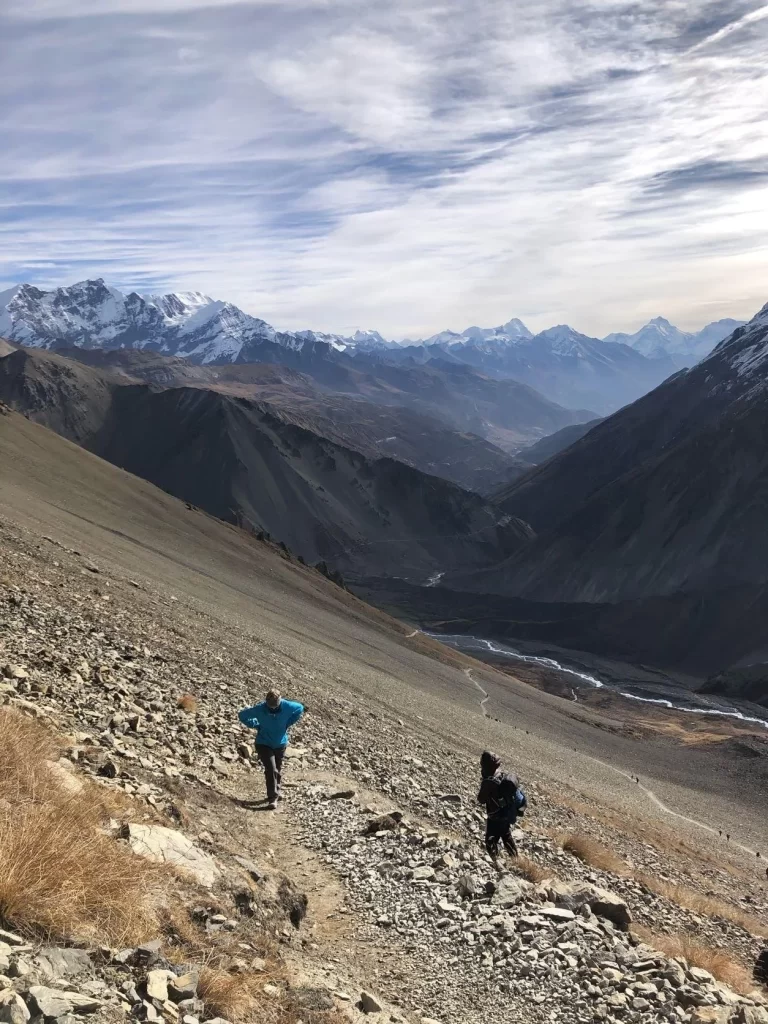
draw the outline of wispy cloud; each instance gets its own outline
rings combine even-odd
[[[768,94],[768,7],[743,0],[546,0],[525,6],[500,0],[396,0],[386,5],[361,5],[350,0],[207,0],[35,0],[6,0],[0,18],[4,73],[0,85],[0,118],[5,150],[0,167],[0,288],[26,278],[48,286],[98,274],[123,287],[199,289],[231,300],[281,326],[341,329],[372,325],[392,336],[427,334],[442,327],[497,323],[517,314],[536,328],[567,320],[591,335],[632,326],[659,312],[693,327],[716,315],[748,315],[767,299],[768,141],[763,124]]]

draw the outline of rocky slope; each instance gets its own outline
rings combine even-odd
[[[187,575],[189,591],[168,597],[168,550],[128,567],[125,537],[98,544],[94,525],[64,514],[53,531],[75,537],[78,548],[6,518],[14,499],[7,481],[1,497],[0,699],[16,711],[50,722],[70,737],[65,754],[75,779],[90,777],[125,799],[114,829],[120,841],[142,850],[140,812],[174,816],[174,842],[194,855],[210,894],[194,894],[186,924],[236,979],[265,971],[252,923],[273,928],[285,974],[260,985],[261,1016],[293,1007],[291,1020],[331,1021],[330,1012],[398,1021],[485,1021],[492,1012],[514,1022],[591,1019],[636,1024],[765,1024],[765,999],[748,977],[761,945],[750,931],[723,914],[741,912],[738,895],[758,918],[767,910],[759,882],[738,860],[711,861],[665,842],[662,833],[625,813],[609,825],[597,802],[581,808],[569,786],[553,785],[546,762],[525,763],[526,733],[518,730],[519,767],[532,803],[520,846],[537,867],[541,881],[529,882],[530,865],[499,874],[482,854],[473,795],[477,741],[442,735],[422,706],[363,697],[357,673],[371,648],[336,673],[322,671],[323,648],[291,649],[289,635],[306,628],[305,620],[282,621],[283,633],[264,634],[258,618],[229,616],[220,602],[213,616],[200,601],[196,579]],[[37,1015],[66,1024],[86,1014],[106,1022],[135,1017],[189,1024],[214,1019],[192,966],[171,955],[183,929],[179,921],[146,947],[70,947],[1,931],[0,1011],[14,1021]],[[284,811],[270,818],[255,811],[261,784],[235,711],[270,683],[301,699],[309,709],[287,763]],[[694,939],[727,952],[747,995],[741,995],[683,956],[661,952],[650,932],[637,933],[638,926],[689,935],[689,954],[696,958]],[[620,855],[621,873],[586,865],[553,839],[564,831],[598,837]],[[714,915],[687,909],[649,886],[659,876],[726,898]],[[274,551],[258,550],[252,565],[278,600],[292,574]],[[279,879],[284,874],[305,886],[307,917],[279,921]],[[214,524],[200,563],[217,573],[226,527]],[[336,604],[335,588],[318,578],[317,603]],[[157,499],[154,512],[158,530],[172,499]],[[335,629],[347,631],[350,621],[340,613]],[[194,706],[178,703],[183,692],[195,695]],[[144,513],[136,506],[125,512],[136,523]],[[193,567],[178,567],[174,585]],[[106,524],[103,511],[94,505],[92,516]],[[393,633],[394,623],[369,626]],[[478,709],[473,727],[486,725]]]

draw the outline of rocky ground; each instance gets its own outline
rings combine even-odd
[[[322,679],[267,645],[251,650],[247,662],[218,625],[181,601],[158,602],[144,581],[125,579],[73,549],[0,521],[0,700],[67,734],[66,765],[129,799],[129,808],[113,824],[116,836],[139,853],[178,859],[210,893],[209,905],[190,906],[190,918],[206,937],[235,936],[225,963],[234,973],[259,959],[253,921],[277,942],[286,973],[278,986],[292,992],[305,1020],[317,1013],[380,1014],[393,1020],[485,1021],[491,1012],[512,1021],[768,1022],[763,994],[749,983],[738,994],[695,965],[659,952],[636,925],[662,936],[683,933],[731,958],[748,977],[763,947],[756,923],[767,920],[768,900],[758,872],[671,841],[669,834],[580,805],[573,790],[553,791],[546,777],[525,776],[530,806],[519,845],[530,864],[500,873],[481,850],[482,819],[474,803],[475,758],[385,707],[361,705],[339,679]],[[147,948],[77,950],[46,946],[7,931],[0,934],[0,1022],[67,1021],[92,1013],[110,1021],[125,1014],[189,1024],[212,1017],[191,970],[166,956],[174,934]],[[258,803],[263,787],[236,712],[270,684],[303,701],[309,709],[287,763],[286,801],[275,815]],[[599,870],[562,849],[562,834],[589,836],[612,850],[623,864],[622,871]],[[646,883],[654,879],[716,901],[734,913],[704,913],[686,908]],[[750,912],[754,929],[731,919]],[[244,879],[251,895],[243,904]]]

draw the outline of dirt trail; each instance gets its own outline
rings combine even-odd
[[[263,799],[263,774],[256,766],[251,772],[239,772],[217,788],[215,799],[205,798],[200,808],[200,822],[218,833],[219,841],[233,852],[251,857],[268,874],[270,870],[288,877],[308,899],[308,917],[294,941],[283,951],[297,984],[321,983],[356,998],[360,991],[383,983],[383,978],[399,978],[406,986],[419,980],[412,959],[399,944],[386,940],[384,932],[373,941],[360,933],[360,921],[346,906],[343,879],[302,842],[302,828],[292,811],[292,805],[307,799],[307,791],[319,784],[343,790],[355,789],[357,800],[383,813],[396,805],[381,793],[362,789],[357,781],[341,774],[292,766],[289,759],[284,787],[285,798],[277,812],[269,812]]]
[[[653,804],[664,813],[704,830],[721,839],[723,832],[701,821],[675,811],[663,802],[652,789],[637,781],[636,777],[614,766],[593,756],[592,760],[606,768],[622,776],[633,783],[634,787],[644,793]],[[755,857],[757,851],[735,840],[729,840],[731,846],[736,848],[749,855]]]
[[[484,716],[488,718],[488,713],[486,705],[490,698],[489,694],[477,681],[472,674],[474,670],[471,668],[465,668],[464,672],[467,677],[483,696],[479,703],[479,706]]]

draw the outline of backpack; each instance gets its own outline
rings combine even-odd
[[[500,772],[492,780],[495,784],[494,802],[497,807],[497,813],[503,810],[514,811],[515,815],[524,813],[527,803],[527,799],[516,776]]]

